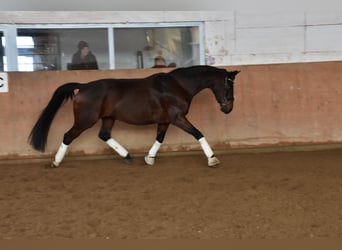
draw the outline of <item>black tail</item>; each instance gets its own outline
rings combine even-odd
[[[29,142],[32,146],[36,150],[44,152],[46,146],[48,133],[52,122],[58,110],[63,103],[69,99],[73,98],[75,89],[79,89],[81,84],[77,83],[67,83],[57,88],[48,104],[42,112],[39,118],[33,128],[29,136]]]

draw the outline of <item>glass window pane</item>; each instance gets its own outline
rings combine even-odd
[[[109,69],[108,38],[107,29],[103,28],[94,28],[92,29],[18,29],[17,45],[18,53],[18,67],[19,71],[55,70],[78,69],[93,69],[97,68],[102,69]],[[88,55],[81,55],[82,61],[78,61],[76,66],[72,63],[74,55],[78,53],[80,41],[84,41],[86,43],[81,43],[82,49],[87,46]],[[96,59],[96,65],[94,62]]]
[[[182,67],[200,64],[199,37],[199,27],[164,27],[162,28],[114,28],[115,60],[115,68],[141,68],[164,67],[173,66]],[[156,61],[158,65],[154,65]],[[155,60],[159,58],[161,60]]]

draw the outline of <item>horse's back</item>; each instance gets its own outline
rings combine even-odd
[[[75,106],[83,107],[84,112],[90,112],[97,115],[97,117],[111,117],[115,120],[119,120],[133,124],[147,124],[157,122],[169,121],[169,107],[179,107],[179,109],[183,109],[187,112],[188,105],[185,91],[177,82],[173,77],[166,73],[159,73],[146,78],[138,79],[102,79],[85,84],[81,88],[75,99]]]

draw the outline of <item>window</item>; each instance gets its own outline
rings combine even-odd
[[[115,55],[115,64],[116,68],[150,68],[154,66],[154,60],[156,57],[160,57],[164,58],[166,66],[171,64],[183,67],[196,64],[200,64],[200,52],[199,48],[198,27],[164,27],[160,28],[120,28],[114,29]]]
[[[100,69],[108,69],[109,67],[108,45],[107,30],[99,28],[95,29],[68,29],[19,29],[17,37],[18,59],[18,67],[19,71],[53,70],[66,70],[72,61],[72,55],[78,51],[78,43],[81,41],[86,41],[89,45],[90,50],[95,54]]]
[[[115,69],[150,68],[154,66],[154,59],[158,56],[163,57],[167,66],[171,64],[180,67],[204,63],[203,35],[201,23],[185,23],[109,24],[71,24],[51,25],[47,24],[17,25],[9,25],[0,30],[0,57],[0,70],[19,71],[58,70],[65,70],[72,69],[71,64],[73,56],[78,50],[79,41],[85,41],[96,58],[99,69]]]
[[[28,37],[24,36],[26,37],[17,37],[18,58],[18,67],[19,71],[32,71],[36,70],[41,63],[36,56],[34,52],[34,42],[32,37]]]

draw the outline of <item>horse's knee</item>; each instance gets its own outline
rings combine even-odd
[[[101,140],[105,141],[105,142],[111,138],[111,137],[110,133],[104,131],[100,131],[98,135]]]

